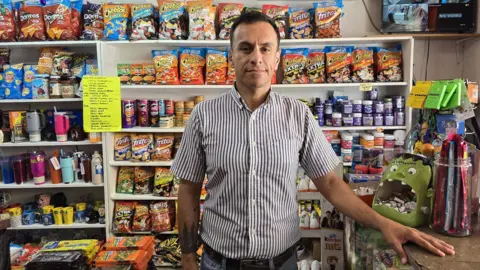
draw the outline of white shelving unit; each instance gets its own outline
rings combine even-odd
[[[102,142],[97,142],[93,143],[88,140],[84,140],[86,141],[69,141],[65,142],[49,141],[34,142],[24,141],[26,142],[4,143],[0,144],[0,148],[9,147],[23,147],[21,148],[30,147],[54,147],[75,146],[79,146],[98,145],[102,145]]]
[[[105,184],[97,185],[95,185],[91,183],[79,182],[80,183],[75,182],[68,184],[62,183],[58,184],[54,184],[50,181],[52,180],[47,180],[45,184],[39,185],[35,185],[32,181],[25,183],[21,185],[18,185],[14,183],[12,184],[6,184],[0,183],[0,190],[7,189],[57,189],[78,188],[104,188]]]
[[[97,224],[77,223],[73,223],[75,224],[67,225],[52,225],[46,226],[38,224],[32,225],[22,225],[18,227],[12,228],[8,228],[8,230],[44,230],[65,229],[90,229],[101,228],[105,228],[106,224]]]
[[[24,99],[10,100],[6,99],[4,100],[0,100],[0,104],[10,104],[25,103],[29,104],[38,103],[61,103],[78,102],[82,102],[82,98],[63,98],[61,99]]]

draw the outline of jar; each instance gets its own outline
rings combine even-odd
[[[384,122],[384,118],[383,114],[376,113],[375,115],[374,113],[374,126],[382,126]]]
[[[395,145],[395,137],[392,135],[386,134],[384,137],[384,148],[389,149],[393,149]]]
[[[177,127],[181,127],[185,126],[185,124],[183,118],[184,115],[175,115],[175,126]]]
[[[63,80],[59,80],[59,84],[61,93],[62,94],[62,98],[74,98],[75,96],[75,87],[74,89],[75,82],[75,78],[71,78],[69,79]]]
[[[363,114],[363,126],[373,126],[374,121],[373,116],[372,114]]]
[[[353,125],[356,126],[362,126],[362,114],[360,113],[354,113],[353,116]]]
[[[391,98],[385,98],[384,101],[384,112],[387,114],[393,114],[393,99]]]
[[[332,116],[332,126],[337,127],[341,127],[342,125],[342,114],[340,113],[333,113]]]
[[[363,113],[366,114],[372,114],[373,112],[373,101],[369,100],[365,100],[361,103],[363,104]]]
[[[363,155],[364,147],[362,145],[356,144],[354,146],[353,144],[352,150],[353,154],[353,158],[352,159],[354,163],[359,163],[360,165],[363,161]]]
[[[341,156],[341,140],[339,139],[332,139],[331,142],[332,149],[333,149],[337,156]]]
[[[341,158],[343,161],[343,162],[347,163],[351,163],[353,158],[352,151],[351,149],[342,149],[341,152]]]
[[[393,126],[394,124],[394,115],[390,113],[391,114],[385,114],[384,120],[385,126]]]
[[[353,143],[353,136],[351,134],[347,133],[343,133],[341,136],[341,145],[342,149],[352,149]]]
[[[204,101],[204,96],[202,95],[198,96],[195,96],[194,99],[194,104],[197,105],[199,103]]]
[[[332,126],[332,114],[326,114],[325,117],[325,125],[328,126]]]
[[[362,100],[353,100],[352,111],[354,113],[362,113]]]
[[[384,133],[380,132],[375,132],[373,133],[374,139],[374,144],[375,148],[383,148],[384,146],[384,137],[385,137]]]
[[[367,92],[367,99],[371,100],[374,101],[372,100],[377,100],[378,98],[378,90],[376,89],[372,89],[372,91]]]
[[[353,118],[352,114],[344,114],[343,117],[343,125],[346,126],[353,126]]]
[[[360,139],[360,144],[366,149],[370,149],[374,148],[374,136],[366,133],[362,133]]]
[[[400,154],[404,153],[404,141],[397,141],[395,142],[394,151],[394,155]]]
[[[393,107],[394,111],[399,110],[403,110],[405,106],[405,98],[402,96],[394,96],[393,99]]]
[[[51,76],[49,83],[49,95],[50,99],[57,99],[62,98],[62,94],[59,79],[60,81],[60,77],[58,76]]]
[[[343,101],[342,106],[343,104],[342,109],[342,113],[345,114],[352,114],[353,112],[353,106],[351,101],[345,100],[347,101]]]
[[[374,113],[381,114],[385,113],[384,112],[384,102],[382,101],[374,101],[374,107],[373,105],[374,111]]]
[[[190,116],[190,114],[184,114],[183,116],[183,120],[184,126],[187,124]]]
[[[398,110],[400,111],[395,111],[394,116],[394,121],[396,126],[404,126],[405,124],[405,112],[404,114],[403,110]]]
[[[324,110],[326,115],[332,114],[333,112],[333,104],[330,100],[326,100],[328,101],[325,101]]]
[[[360,134],[356,132],[352,132],[354,133],[350,133],[352,137],[353,141],[353,144],[359,144],[360,142]]]

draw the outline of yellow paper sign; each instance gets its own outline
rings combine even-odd
[[[413,87],[407,100],[407,101],[406,105],[409,107],[418,109],[422,109],[424,105],[424,103],[430,91],[432,85],[432,81],[417,81],[415,86]]]
[[[364,83],[360,84],[360,91],[372,91],[373,87],[372,83]]]
[[[86,132],[111,132],[120,131],[122,126],[121,119],[121,90],[119,77],[84,76],[82,80],[83,90],[83,108],[84,128]]]

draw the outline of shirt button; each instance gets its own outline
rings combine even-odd
[[[255,199],[252,199],[252,206],[255,206],[255,202],[256,203]]]
[[[255,176],[256,172],[255,170],[252,170],[252,175]]]
[[[255,147],[256,147],[256,142],[254,141],[252,141],[252,146]]]
[[[257,234],[256,233],[256,232],[255,228],[251,228],[253,229],[251,230],[253,235]]]

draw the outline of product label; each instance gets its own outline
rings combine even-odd
[[[61,169],[60,163],[59,162],[57,158],[58,157],[52,157],[50,160],[51,164],[53,165],[54,169],[58,171],[59,170]]]

